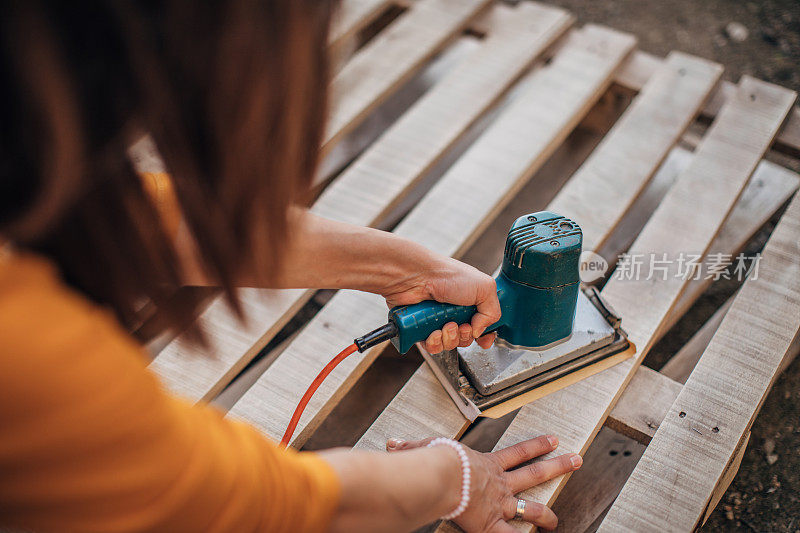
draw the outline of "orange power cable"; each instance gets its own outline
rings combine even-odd
[[[357,350],[357,345],[354,343],[346,348],[332,359],[322,370],[313,381],[303,396],[293,414],[280,443],[281,447],[286,448],[295,430],[301,416],[305,408],[313,395],[324,380],[340,362]]]

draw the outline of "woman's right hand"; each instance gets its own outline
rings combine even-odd
[[[481,453],[464,446],[471,464],[471,493],[470,504],[462,515],[454,520],[465,532],[510,533],[517,531],[507,523],[515,516],[518,499],[515,494],[564,474],[577,470],[583,464],[580,455],[571,453],[532,463],[526,464],[533,459],[551,452],[559,445],[556,436],[540,436],[491,453]],[[552,510],[540,503],[527,501],[523,520],[545,529],[554,529],[559,521]],[[391,440],[387,443],[387,451],[398,452],[426,446],[433,438],[410,442]]]

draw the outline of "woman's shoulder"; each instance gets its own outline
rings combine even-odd
[[[0,252],[0,344],[3,348],[2,352],[14,356],[33,356],[41,352],[64,351],[85,351],[94,340],[111,335],[121,337],[134,344],[110,312],[92,302],[86,297],[68,286],[61,278],[56,266],[44,256],[5,247]]]

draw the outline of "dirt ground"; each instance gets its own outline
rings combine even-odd
[[[726,67],[725,78],[735,82],[744,73],[800,91],[800,0],[771,0],[755,2],[723,0],[546,0],[568,9],[577,16],[579,23],[601,23],[637,35],[640,49],[662,56],[675,49],[715,60]],[[796,360],[776,383],[752,429],[752,436],[739,472],[720,504],[704,527],[705,531],[800,532],[800,360]],[[652,351],[645,363],[658,370],[737,288],[736,282],[716,283],[674,329]],[[759,251],[774,226],[774,219],[748,247],[748,253]]]

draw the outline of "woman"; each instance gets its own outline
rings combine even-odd
[[[321,0],[96,2],[39,1],[8,4],[2,20],[2,179],[0,183],[0,406],[0,526],[51,531],[404,531],[449,514],[467,531],[512,531],[506,521],[515,515],[545,528],[556,526],[556,517],[547,507],[517,500],[513,494],[581,466],[575,453],[516,469],[523,462],[556,449],[556,437],[543,436],[491,454],[478,453],[451,442],[389,442],[390,453],[332,450],[317,454],[282,451],[246,425],[228,420],[209,406],[194,406],[168,395],[148,371],[143,350],[126,332],[141,319],[142,302],[150,302],[175,323],[193,309],[171,298],[182,284],[219,285],[236,311],[236,286],[353,288],[382,294],[390,305],[433,299],[478,307],[471,324],[449,324],[426,340],[431,352],[493,340],[481,333],[500,313],[492,279],[472,268],[387,233],[319,219],[302,208],[314,170],[325,116],[326,36],[333,5]],[[125,150],[143,131],[152,134],[172,177],[137,176]]]

